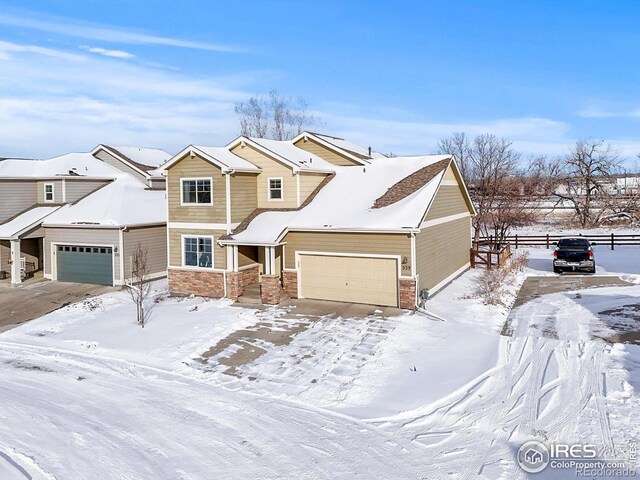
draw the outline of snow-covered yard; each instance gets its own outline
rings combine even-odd
[[[481,271],[469,271],[429,301],[427,307],[435,316],[416,314],[388,318],[376,313],[364,318],[312,318],[286,344],[259,343],[265,354],[243,364],[231,376],[212,358],[203,365],[202,354],[233,333],[266,324],[278,329],[287,321],[280,309],[255,310],[233,306],[227,300],[179,299],[165,297],[163,282],[156,283],[156,299],[146,328],[135,325],[134,307],[124,292],[116,292],[67,307],[0,335],[0,479],[10,478],[141,478],[488,478],[525,478],[514,462],[514,452],[528,438],[556,441],[588,440],[604,447],[623,447],[640,436],[640,426],[634,417],[640,406],[640,346],[607,343],[593,338],[592,331],[609,329],[598,314],[604,311],[623,312],[628,321],[631,303],[640,302],[640,248],[622,247],[613,252],[597,246],[598,273],[622,276],[633,285],[545,295],[512,311],[513,337],[499,336],[510,310],[507,306],[484,305],[475,293]],[[528,269],[511,279],[509,290],[514,295],[526,275],[551,275],[551,250],[531,249]],[[553,326],[554,336],[540,328],[541,319]],[[514,302],[510,293],[505,304]]]

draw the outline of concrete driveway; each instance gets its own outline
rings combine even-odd
[[[12,286],[7,283],[0,284],[0,332],[5,331],[20,324],[42,316],[69,304],[90,297],[116,290],[120,287],[110,287],[95,285],[60,282],[53,282],[44,280],[31,283],[26,283],[19,286]]]
[[[578,275],[567,274],[560,276],[533,276],[527,277],[522,285],[513,305],[513,309],[517,308],[530,301],[538,298],[543,295],[547,294],[593,288],[615,286],[629,286],[634,285],[616,276],[608,275]],[[502,336],[512,336],[513,332],[511,314],[507,319],[501,332]]]
[[[235,331],[205,352],[199,360],[214,369],[221,367],[224,374],[241,376],[239,369],[261,357],[270,350],[279,349],[284,351],[285,347],[294,341],[295,337],[317,324],[323,322],[327,324],[327,331],[331,332],[336,325],[343,325],[348,330],[360,333],[360,337],[365,338],[373,332],[380,337],[395,327],[395,323],[387,319],[408,313],[398,308],[307,299],[286,300],[277,307],[260,307],[257,316],[264,319],[252,327]],[[308,360],[311,355],[303,355],[303,360]],[[250,374],[248,379],[255,380]],[[297,352],[293,347],[292,352]]]

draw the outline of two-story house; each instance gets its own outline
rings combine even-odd
[[[0,163],[0,279],[8,277],[16,285],[26,276],[39,272],[46,278],[53,280],[116,285],[122,285],[130,275],[130,260],[134,249],[139,243],[147,249],[151,276],[166,275],[166,203],[165,178],[155,170],[171,156],[163,150],[99,145],[90,153],[72,153],[45,160],[4,159]]]
[[[432,294],[469,267],[469,249],[471,241],[471,219],[475,212],[453,157],[446,155],[389,158],[341,139],[306,131],[289,142],[240,137],[223,148],[188,146],[160,168],[167,177],[168,201],[168,274],[170,290],[175,293],[237,299],[248,285],[260,283],[263,303],[278,304],[283,292],[294,298],[308,298],[415,308],[420,298]]]

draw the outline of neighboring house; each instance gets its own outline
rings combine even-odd
[[[154,170],[171,156],[167,153],[157,149],[117,148],[100,145],[91,153],[73,153],[46,160],[30,160],[8,159],[0,161],[0,278],[9,276],[13,284],[20,283],[25,274],[43,272],[44,277],[54,280],[115,285],[122,285],[130,275],[129,263],[132,250],[138,242],[147,249],[153,276],[166,276],[166,206],[165,179]]]
[[[260,282],[263,303],[278,304],[283,289],[290,297],[319,299],[415,308],[421,296],[431,295],[469,267],[469,250],[471,242],[471,219],[475,212],[453,157],[446,155],[388,158],[340,139],[305,131],[291,142],[239,137],[224,148],[189,146],[161,167],[167,178],[168,199],[169,289],[175,293],[238,299],[248,285]]]

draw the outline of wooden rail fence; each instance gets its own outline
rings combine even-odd
[[[548,249],[552,247],[554,242],[558,242],[560,238],[573,236],[578,237],[582,236],[586,238],[590,241],[602,246],[608,246],[614,251],[616,246],[640,246],[640,233],[636,235],[632,234],[617,234],[613,232],[609,234],[579,235],[561,234],[525,235],[510,235],[505,238],[505,242],[511,245],[516,249],[520,247],[538,246],[542,246]],[[493,235],[488,237],[481,237],[481,242],[494,243]]]
[[[508,244],[497,246],[494,242],[486,240],[481,240],[478,242],[473,242],[472,247],[470,250],[470,260],[471,268],[475,268],[479,265],[484,265],[487,270],[492,270],[493,266],[498,268],[504,265],[504,264],[511,254],[510,245]]]

